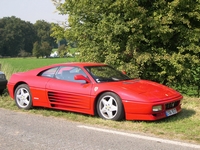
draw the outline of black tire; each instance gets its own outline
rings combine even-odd
[[[97,106],[96,107],[98,115],[102,118],[108,120],[120,121],[120,120],[124,119],[124,110],[122,102],[120,98],[117,94],[110,92],[106,92],[102,94],[99,98],[97,102]]]
[[[15,99],[15,102],[18,107],[18,108],[27,110],[31,108],[32,108],[32,98],[30,90],[27,84],[22,84],[18,86],[15,91],[15,97],[14,95]]]

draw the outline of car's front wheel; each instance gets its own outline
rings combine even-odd
[[[97,112],[100,117],[104,119],[113,120],[118,121],[123,119],[124,117],[124,110],[122,102],[119,96],[114,93],[110,92],[106,92],[102,94],[99,98],[97,102]]]
[[[30,90],[27,84],[22,84],[18,86],[15,91],[15,100],[16,104],[19,108],[28,110],[29,109],[32,107],[32,99]]]

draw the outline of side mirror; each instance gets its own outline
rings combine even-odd
[[[83,80],[87,82],[85,83],[90,83],[90,80],[84,76],[80,74],[76,75],[74,77],[75,80]]]

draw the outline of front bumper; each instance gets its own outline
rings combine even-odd
[[[177,114],[181,111],[181,102],[182,98],[181,98],[177,100],[163,101],[165,102],[155,103],[144,103],[129,101],[123,101],[125,112],[126,121],[127,120],[150,120],[148,121],[159,120],[168,117],[170,116],[167,114],[167,112],[171,110],[175,110],[176,113],[169,115],[171,116]],[[162,110],[157,112],[153,112],[152,109],[154,105],[162,105]]]

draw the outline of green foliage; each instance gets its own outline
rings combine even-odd
[[[51,45],[47,42],[42,42],[41,45],[42,57],[46,56],[46,57],[50,56],[52,49]]]
[[[33,46],[33,56],[36,56],[34,57],[39,58],[41,56],[41,52],[39,43],[37,42],[35,42]]]
[[[43,42],[41,43],[35,42],[33,48],[33,56],[37,57],[38,59],[41,55],[41,57],[47,56],[46,57],[50,56],[52,49],[52,48],[48,42]]]
[[[58,42],[59,41],[61,40],[64,39],[64,33],[63,35],[64,31],[64,28],[57,24],[53,23],[51,25],[51,35],[49,36],[56,38]]]
[[[30,57],[31,55],[31,53],[29,53],[24,50],[20,50],[20,52],[18,54],[19,57]]]
[[[0,20],[0,55],[3,56],[17,56],[20,52],[22,50],[26,51],[28,53],[32,53],[33,44],[36,40],[36,36],[34,28],[34,26],[29,22],[22,21],[22,20],[13,16],[11,17],[5,17],[1,19]]]
[[[34,25],[37,35],[37,41],[40,43],[44,42],[48,42],[51,46],[53,46],[57,43],[55,43],[55,39],[49,35],[51,35],[51,24],[43,20],[38,20]]]
[[[62,57],[66,56],[66,55],[68,51],[67,52],[67,48],[64,44],[62,45],[58,48],[58,53],[60,57]]]
[[[0,20],[0,55],[2,56],[6,56],[17,57],[15,56],[26,57],[32,55],[32,50],[34,49],[33,46],[35,42],[42,43],[41,45],[44,45],[41,47],[46,47],[45,49],[47,50],[48,45],[44,43],[46,42],[51,46],[53,47],[57,47],[57,45],[54,38],[50,36],[51,32],[51,24],[42,20],[38,20],[34,25],[29,22],[22,21],[22,20],[13,16],[11,17],[5,17],[1,19]],[[43,52],[45,51],[41,52],[41,55],[47,55],[50,53],[48,52]],[[36,50],[34,50],[34,54],[33,55],[36,55]]]
[[[66,27],[63,34],[68,40],[77,42],[81,61],[85,61],[104,62],[126,71],[130,76],[153,80],[167,85],[188,86],[192,84],[199,87],[199,79],[200,73],[198,69],[200,66],[200,11],[200,0],[172,0],[168,1],[164,0],[142,0],[138,1],[132,0],[118,0],[114,1],[106,0],[102,1],[90,0],[91,1],[85,0],[80,1],[76,0],[71,0],[63,2],[57,0],[53,0],[61,14],[69,14],[69,27]],[[55,34],[58,32],[54,29]]]

